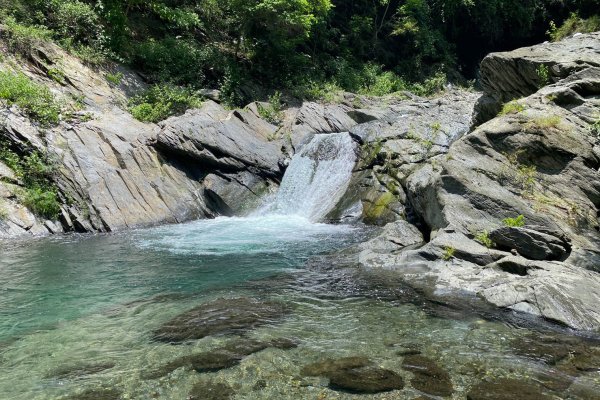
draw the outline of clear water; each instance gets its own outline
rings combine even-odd
[[[367,233],[360,227],[313,224],[303,218],[271,217],[225,218],[109,235],[54,238],[0,245],[0,399],[62,399],[90,389],[115,388],[126,399],[186,399],[193,385],[202,382],[223,382],[235,389],[235,399],[413,399],[420,394],[409,385],[402,391],[368,395],[357,395],[329,390],[326,379],[301,376],[301,367],[324,358],[363,355],[410,380],[411,374],[401,369],[402,359],[397,349],[417,347],[451,374],[455,390],[453,398],[464,399],[471,385],[486,378],[510,376],[533,383],[541,376],[561,376],[565,373],[537,359],[515,354],[514,341],[540,337],[540,332],[493,319],[485,320],[476,314],[441,314],[386,276],[360,274],[352,269],[331,268],[331,258],[321,256],[341,249],[364,238]],[[291,308],[283,320],[251,330],[246,336],[259,339],[288,338],[298,339],[299,347],[291,350],[267,349],[251,355],[233,368],[201,374],[183,367],[159,379],[146,379],[144,373],[183,355],[215,349],[238,336],[211,336],[179,346],[151,341],[151,332],[173,316],[215,298],[245,296],[282,301]],[[593,370],[574,376],[575,384],[560,394],[547,390],[557,398],[590,399],[600,391],[600,374]],[[55,378],[57,371],[69,366],[111,363],[115,367],[94,373]]]

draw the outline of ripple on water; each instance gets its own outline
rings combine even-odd
[[[259,227],[250,222],[242,233],[229,230],[231,221],[211,221],[207,227],[201,223],[139,231],[132,234],[87,237],[64,246],[60,240],[37,241],[26,249],[18,248],[0,262],[4,280],[0,297],[4,343],[0,347],[0,397],[13,400],[109,398],[148,399],[349,399],[407,399],[436,395],[456,399],[488,399],[491,393],[521,399],[515,389],[542,398],[592,399],[600,391],[599,344],[551,331],[534,330],[529,326],[506,323],[505,315],[474,309],[468,313],[435,303],[385,274],[369,276],[353,268],[334,268],[330,258],[315,258],[313,268],[304,268],[305,261],[313,256],[339,249],[358,239],[360,233],[343,227],[318,226],[311,232],[296,232],[298,221],[277,231],[272,220]],[[197,327],[200,320],[203,331],[172,340],[154,341],[165,326]],[[230,248],[234,234],[241,235],[240,249]],[[169,242],[180,242],[178,250],[170,251]],[[228,249],[221,257],[208,253]],[[168,333],[189,332],[169,327]]]

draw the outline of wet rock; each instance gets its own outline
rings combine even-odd
[[[101,363],[97,364],[80,365],[72,366],[65,366],[57,369],[47,374],[44,378],[65,379],[72,379],[84,376],[96,374],[112,368],[116,365],[113,363]]]
[[[223,383],[217,382],[200,382],[195,384],[191,390],[188,399],[191,400],[227,400],[232,398],[235,393],[233,389],[228,385]]]
[[[563,258],[570,250],[570,244],[560,238],[547,233],[543,233],[531,229],[515,227],[501,227],[490,232],[489,237],[500,249],[515,250],[524,257],[536,260],[557,260]]]
[[[554,398],[543,393],[542,389],[534,383],[530,381],[522,381],[514,379],[497,379],[499,380],[482,382],[471,388],[467,396],[467,400],[550,400]]]
[[[328,376],[330,380],[329,386],[331,389],[355,393],[377,393],[404,389],[404,383],[402,377],[393,371],[374,366],[368,366],[364,367],[331,372]]]
[[[79,394],[71,395],[62,400],[118,400],[122,399],[121,392],[115,389],[88,389]]]
[[[174,318],[156,330],[153,336],[154,340],[171,343],[179,343],[189,340],[200,339],[207,336],[222,334],[242,333],[260,326],[276,321],[285,315],[286,307],[280,303],[269,301],[263,301],[247,298],[240,298],[236,299],[220,299],[201,305]]]
[[[208,352],[196,355],[190,358],[190,361],[193,369],[200,373],[211,372],[215,372],[224,369],[230,368],[239,364],[242,359],[243,359],[244,355],[222,350],[216,350],[218,351]]]
[[[410,384],[416,389],[422,392],[436,396],[446,397],[452,395],[454,388],[450,376],[447,371],[438,366],[434,361],[421,355],[410,355],[405,358],[402,365],[403,369],[407,370],[413,373],[413,377]]]
[[[142,374],[142,379],[157,379],[167,375],[179,368],[185,367],[192,368],[198,372],[202,373],[207,372],[213,372],[233,367],[237,365],[247,356],[261,351],[268,348],[275,348],[285,350],[297,347],[297,342],[290,339],[279,338],[269,341],[260,341],[249,339],[245,339],[235,340],[218,349],[202,353],[180,357],[164,365],[153,370],[147,371]]]
[[[404,386],[403,378],[393,371],[381,368],[376,366],[368,359],[364,357],[347,357],[340,359],[330,359],[305,366],[302,370],[303,374],[309,376],[323,376],[328,378],[330,382],[329,385],[330,389],[354,393],[376,393],[402,389]]]
[[[373,364],[368,358],[360,356],[355,356],[351,357],[347,357],[338,359],[328,359],[305,366],[302,370],[302,374],[308,376],[325,376],[332,371],[350,369],[360,368],[372,365]]]
[[[550,336],[542,336],[537,338],[531,337],[520,338],[512,343],[515,354],[529,358],[538,361],[542,361],[549,365],[556,365],[561,361],[567,359],[577,346],[577,342],[561,340],[558,338]]]

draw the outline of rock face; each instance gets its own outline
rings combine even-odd
[[[0,162],[0,238],[74,231],[83,232],[101,232],[225,215],[242,214],[256,208],[263,196],[277,187],[288,159],[302,140],[315,133],[348,130],[362,118],[353,116],[354,108],[349,105],[324,106],[311,102],[288,110],[280,127],[261,119],[256,107],[231,111],[208,99],[201,108],[164,121],[160,125],[141,123],[124,110],[129,97],[147,88],[137,75],[117,66],[111,67],[123,74],[122,84],[113,86],[103,77],[104,73],[92,70],[54,45],[42,44],[33,50],[27,62],[19,62],[19,69],[34,80],[49,87],[58,98],[71,102],[76,98],[83,109],[71,120],[49,129],[43,129],[24,115],[17,107],[0,107],[0,139],[14,151],[24,156],[35,150],[45,153],[54,161],[56,172],[53,177],[63,207],[57,221],[47,221],[33,213],[24,206],[20,196],[21,184],[8,167]],[[52,69],[60,69],[65,77],[63,84],[53,81],[47,74]],[[10,63],[0,63],[0,68],[10,69]]]
[[[600,140],[594,124],[600,119],[600,34],[589,34],[557,43],[488,56],[481,67],[487,94],[502,102],[517,96],[529,95],[517,101],[519,106],[486,122],[453,143],[446,154],[411,163],[403,150],[387,174],[398,181],[405,196],[404,208],[413,212],[408,221],[420,229],[427,243],[422,246],[394,246],[388,229],[358,254],[363,266],[396,270],[410,284],[433,293],[471,293],[497,306],[533,314],[577,329],[600,331],[600,314],[596,308],[600,298],[600,240],[598,216],[600,212]],[[527,69],[542,62],[552,65],[554,83],[537,90],[537,83]],[[524,216],[525,227],[506,227],[502,220]]]
[[[481,83],[484,93],[476,107],[475,122],[480,123],[486,122],[497,115],[503,104],[511,100],[531,95],[547,84],[557,82],[577,72],[590,67],[600,67],[598,60],[598,54],[600,50],[600,32],[588,34],[578,35],[556,43],[548,43],[519,49],[504,53],[493,53],[487,56],[481,63]],[[547,74],[539,71],[541,66],[547,69]]]

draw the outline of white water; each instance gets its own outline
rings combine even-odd
[[[290,251],[292,247],[321,247],[317,244],[322,240],[329,241],[339,240],[355,231],[354,227],[347,225],[332,225],[320,223],[314,223],[303,217],[294,215],[266,215],[262,216],[236,217],[220,217],[210,220],[200,220],[184,224],[160,227],[149,230],[140,231],[138,246],[149,249],[160,250],[178,254],[195,255],[266,254]]]
[[[303,217],[311,221],[320,221],[333,210],[348,188],[353,169],[357,160],[356,150],[357,146],[348,133],[316,134],[311,142],[292,158],[274,202],[260,212],[261,214],[292,215]]]

